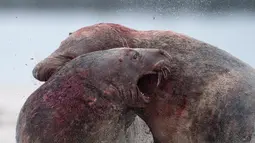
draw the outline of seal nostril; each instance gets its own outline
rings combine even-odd
[[[165,55],[165,51],[161,50],[159,50],[159,52],[161,55]]]

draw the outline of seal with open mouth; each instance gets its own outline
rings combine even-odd
[[[145,76],[139,80],[139,86],[142,91],[152,93],[153,98],[147,107],[137,112],[146,122],[149,126],[153,134],[155,142],[168,143],[195,143],[199,142],[208,143],[238,143],[255,142],[254,132],[255,110],[255,73],[254,69],[226,52],[208,44],[187,36],[169,31],[152,30],[148,31],[138,31],[121,25],[108,23],[101,23],[79,29],[62,42],[59,48],[47,58],[38,64],[33,71],[35,78],[42,80],[46,80],[67,62],[77,56],[86,53],[125,45],[131,47],[140,47],[164,49],[175,60],[171,60],[171,64],[168,68],[171,72],[167,79],[162,80],[158,88],[152,92],[150,90],[151,81],[158,81],[154,76]]]
[[[150,100],[150,95],[142,92],[138,85],[140,79],[149,75],[155,76],[159,79],[150,87],[155,89],[160,84],[161,80],[169,76],[169,70],[167,66],[170,62],[170,56],[164,50],[154,49],[141,49],[119,48],[94,52],[79,56],[66,64],[38,89],[33,93],[29,97],[21,109],[16,129],[17,131],[16,138],[18,143],[103,143],[126,143],[125,132],[126,121],[135,116],[126,113],[131,109],[140,109],[145,107]]]

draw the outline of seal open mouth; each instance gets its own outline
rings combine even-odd
[[[145,73],[146,74],[141,75],[137,82],[137,86],[138,90],[142,96],[144,96],[145,99],[149,100],[150,97],[160,85],[161,84],[163,80],[167,79],[168,75],[170,74],[170,70],[169,69],[165,64],[165,62],[160,61],[155,65],[153,70]]]

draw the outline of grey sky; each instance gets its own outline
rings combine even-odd
[[[3,32],[1,38],[2,42],[1,47],[2,56],[3,60],[1,62],[3,69],[0,71],[5,74],[1,74],[2,84],[24,83],[28,84],[33,81],[31,71],[36,62],[41,60],[55,50],[59,45],[61,41],[65,39],[70,31],[74,31],[81,27],[91,25],[100,22],[113,22],[123,24],[130,27],[142,30],[156,29],[171,30],[183,33],[214,45],[231,53],[253,66],[255,66],[252,53],[254,53],[253,43],[253,33],[255,33],[255,17],[244,15],[234,16],[229,15],[224,17],[179,16],[181,17],[162,16],[155,14],[137,14],[117,12],[113,13],[99,12],[93,12],[81,11],[76,13],[64,12],[49,13],[36,11],[38,12],[23,12],[4,13],[0,14],[2,20],[0,23],[0,30]],[[155,15],[156,19],[152,20]]]

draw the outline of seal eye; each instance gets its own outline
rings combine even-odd
[[[139,55],[139,54],[140,53],[136,52],[134,53],[132,58],[136,60],[137,58],[138,60]]]

